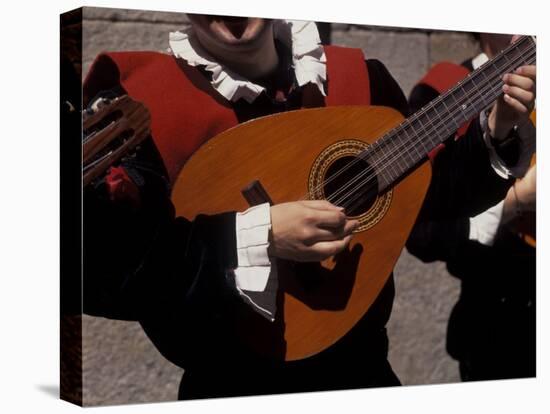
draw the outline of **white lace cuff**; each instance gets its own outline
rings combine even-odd
[[[265,290],[270,272],[271,265],[267,251],[269,244],[268,238],[271,227],[270,208],[268,202],[260,205],[252,207],[242,213],[237,213],[236,219],[237,247],[238,267],[234,269],[236,285],[239,289],[248,291],[261,292]]]
[[[480,112],[480,123],[483,130],[483,138],[489,152],[489,156],[491,164],[495,172],[504,179],[508,179],[510,176],[518,178],[523,177],[529,168],[531,159],[536,149],[536,129],[533,124],[529,121],[518,128],[519,141],[519,149],[520,153],[518,161],[515,166],[507,166],[506,164],[498,154],[496,150],[493,146],[488,132],[487,125],[488,120],[485,111]]]

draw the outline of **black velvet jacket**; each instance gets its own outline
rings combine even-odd
[[[536,329],[535,325],[536,279],[536,249],[528,245],[516,234],[504,226],[499,227],[493,246],[487,246],[469,239],[469,217],[482,211],[467,208],[452,215],[446,215],[431,207],[432,199],[439,192],[433,183],[429,191],[429,196],[409,237],[407,248],[412,254],[426,262],[437,260],[446,262],[449,273],[461,280],[461,294],[450,315],[447,333],[447,352],[460,362],[460,371],[462,380],[488,380],[536,376]],[[438,92],[426,85],[420,84],[413,89],[409,100],[411,108],[419,108],[437,96]],[[490,200],[495,204],[503,198],[505,194],[498,198],[498,190],[487,194],[473,192],[470,196],[480,198],[476,204],[480,207]],[[498,154],[512,166],[520,147],[516,146],[515,151]],[[462,64],[472,71],[471,59]],[[471,140],[471,130],[463,139]],[[438,158],[435,165],[446,161]]]

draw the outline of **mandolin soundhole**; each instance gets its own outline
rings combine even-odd
[[[325,174],[324,185],[323,187],[325,199],[338,206],[344,207],[347,215],[356,217],[366,213],[372,206],[376,200],[378,191],[378,185],[376,175],[365,160],[352,156],[345,156],[334,161],[328,168]]]
[[[346,215],[359,219],[360,225],[356,232],[367,230],[380,221],[388,210],[391,202],[393,192],[391,190],[378,195],[378,180],[372,168],[366,160],[356,157],[368,147],[367,143],[356,140],[343,140],[328,147],[318,156],[311,169],[308,183],[310,199],[325,199],[336,205],[346,207]]]

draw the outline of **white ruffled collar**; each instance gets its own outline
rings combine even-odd
[[[275,20],[274,25],[274,36],[292,51],[292,61],[297,82],[300,87],[308,83],[312,83],[316,85],[321,93],[325,96],[324,82],[326,81],[326,58],[315,23],[302,21],[288,20]],[[171,51],[176,57],[184,59],[190,66],[205,66],[206,70],[212,73],[211,85],[225,98],[232,101],[236,101],[242,98],[251,103],[266,89],[243,77],[214,61],[199,43],[193,30],[190,28],[184,31],[170,32],[169,41]]]

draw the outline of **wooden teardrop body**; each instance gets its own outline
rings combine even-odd
[[[275,322],[271,322],[252,311],[235,322],[235,328],[241,332],[244,341],[258,352],[287,360],[302,359],[323,351],[347,333],[369,309],[389,277],[411,230],[421,206],[431,178],[431,168],[429,162],[423,162],[418,168],[397,183],[375,219],[375,224],[364,226],[355,234],[347,252],[318,264],[299,265],[278,261],[279,286],[278,309]],[[250,207],[240,191],[253,181],[258,179],[275,204],[300,199],[310,190],[311,179],[319,165],[320,154],[328,148],[344,141],[372,143],[403,120],[402,116],[394,110],[383,107],[342,106],[301,110],[259,118],[228,130],[208,141],[187,161],[174,186],[172,196],[177,214],[192,219],[198,214],[213,214],[231,210],[243,211]],[[370,221],[372,214],[366,212],[364,216]]]

